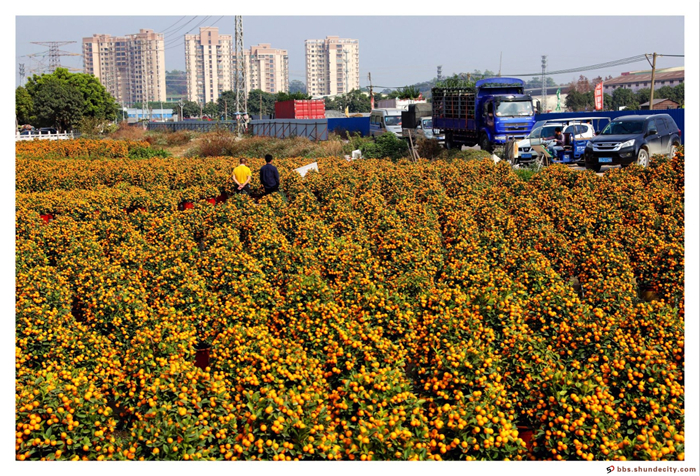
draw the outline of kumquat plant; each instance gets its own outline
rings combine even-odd
[[[656,156],[647,169],[634,165],[600,175],[559,165],[546,168],[523,180],[506,164],[484,159],[401,160],[318,158],[318,170],[302,176],[293,170],[310,162],[302,157],[277,158],[283,192],[264,196],[257,174],[265,159],[250,159],[252,195],[237,195],[233,175],[238,157],[169,158],[143,142],[80,140],[21,142],[16,148],[16,402],[15,452],[17,460],[684,460],[684,151],[667,160]]]

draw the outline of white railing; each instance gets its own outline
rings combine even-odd
[[[39,140],[61,140],[72,139],[76,138],[75,134],[71,130],[71,132],[53,134],[47,133],[40,133],[36,132],[22,135],[18,133],[14,136],[16,141]]]

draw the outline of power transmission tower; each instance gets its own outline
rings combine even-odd
[[[48,53],[49,59],[48,73],[53,73],[57,68],[61,67],[60,58],[62,56],[80,56],[80,54],[60,50],[59,47],[69,44],[76,43],[76,41],[54,41],[50,42],[32,42],[30,43],[49,47]]]
[[[19,64],[19,68],[20,86],[22,86],[23,85],[25,76],[25,65],[22,63]]]
[[[245,65],[242,18],[241,16],[235,16],[235,55],[236,59],[235,72],[235,81],[234,83],[236,95],[236,113],[237,131],[239,138],[242,134],[245,126],[245,119],[243,116],[247,111],[246,73]]]
[[[545,75],[547,64],[547,56],[542,54],[542,90],[543,104],[542,108],[543,108],[542,112],[545,113],[547,112],[547,89],[545,79]]]

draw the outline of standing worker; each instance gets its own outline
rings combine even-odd
[[[246,165],[246,159],[241,157],[240,161],[240,165],[235,168],[233,172],[234,174],[234,180],[237,185],[236,193],[250,194],[250,189],[249,185],[252,175],[251,171]]]
[[[268,153],[265,157],[266,164],[260,170],[260,181],[263,185],[265,192],[265,196],[278,191],[280,183],[279,173],[276,167],[272,163],[273,157]]]

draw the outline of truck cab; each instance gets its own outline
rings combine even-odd
[[[490,78],[476,82],[477,94],[477,115],[481,120],[478,137],[478,143],[483,150],[492,150],[493,144],[503,144],[509,140],[522,140],[529,134],[535,123],[535,112],[532,97],[524,94],[522,87],[515,78]]]
[[[402,109],[394,108],[382,108],[372,110],[370,116],[370,136],[375,137],[390,132],[394,134],[398,137],[402,137]]]
[[[497,77],[480,80],[472,87],[437,87],[432,89],[433,100],[432,116],[435,128],[443,130],[445,134],[445,147],[450,148],[462,145],[472,146],[478,143],[482,149],[491,151],[494,144],[505,144],[508,140],[523,140],[530,132],[535,122],[535,110],[532,97],[524,94],[524,82],[516,78]]]

